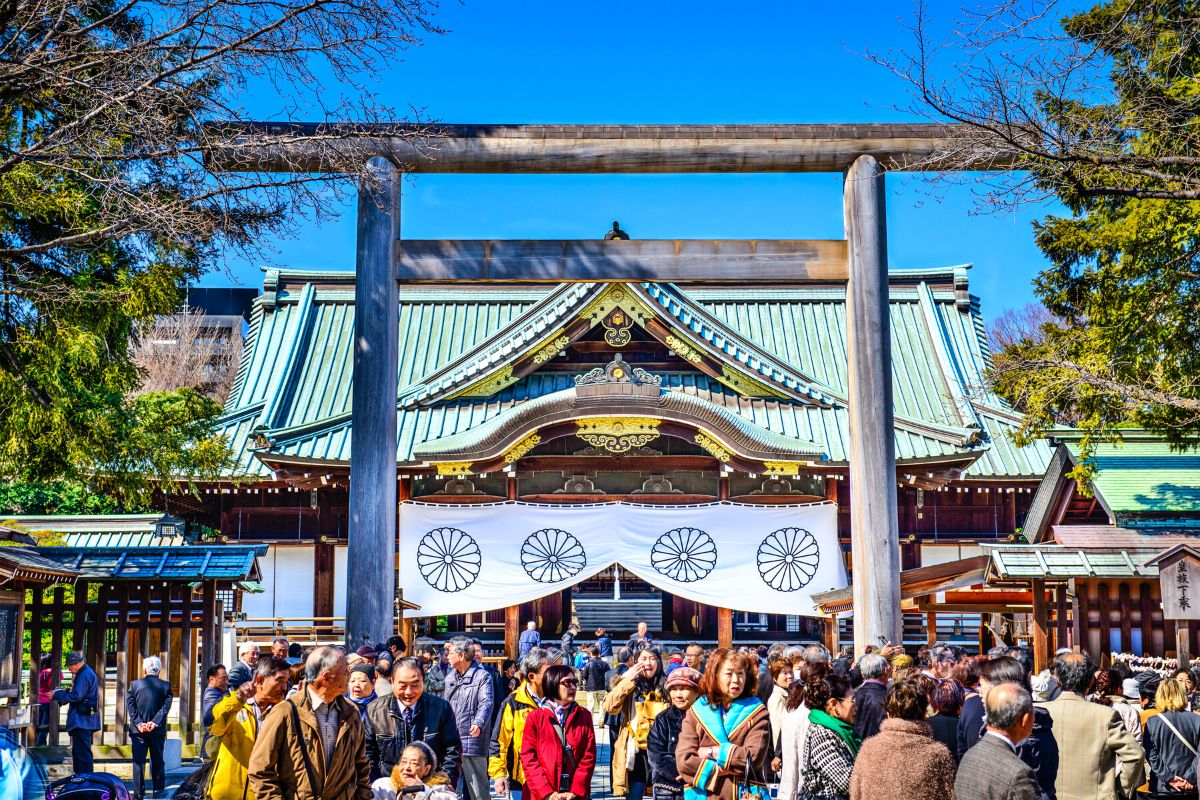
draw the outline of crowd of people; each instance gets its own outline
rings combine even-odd
[[[619,648],[603,630],[585,647],[575,625],[553,647],[545,647],[532,624],[521,638],[521,656],[497,668],[484,661],[480,641],[458,636],[444,642],[419,640],[411,653],[400,636],[377,648],[317,647],[305,653],[281,638],[266,656],[254,644],[241,647],[237,664],[210,666],[203,700],[206,763],[201,774],[204,797],[215,800],[390,800],[413,793],[421,800],[488,800],[495,794],[519,800],[577,800],[591,796],[595,770],[607,770],[613,796],[641,800],[750,800],[778,795],[779,800],[1106,800],[1146,796],[1196,797],[1196,764],[1200,741],[1200,675],[1187,671],[1134,673],[1123,661],[1099,670],[1088,655],[1060,650],[1050,669],[1034,675],[1031,652],[1023,647],[998,648],[978,657],[941,643],[908,656],[901,647],[870,648],[855,661],[848,652],[832,654],[819,644],[707,650],[698,643],[664,654],[643,626]],[[153,791],[162,791],[162,747],[171,695],[157,658],[148,658],[127,699],[135,746],[135,795],[143,796],[142,762],[150,755]],[[73,653],[65,660],[75,682],[52,696],[72,705],[68,724],[80,758],[90,757],[87,666]],[[600,763],[598,742],[607,740],[607,763]]]

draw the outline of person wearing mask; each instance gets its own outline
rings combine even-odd
[[[931,704],[935,714],[928,719],[934,739],[946,746],[957,764],[958,758],[958,731],[959,715],[963,706],[965,691],[956,679],[951,678],[936,687]]]
[[[851,800],[893,800],[898,797],[913,800],[955,800],[954,787],[956,764],[948,749],[934,738],[927,720],[928,700],[924,688],[914,681],[903,681],[890,686],[886,698],[886,716],[881,725],[878,734],[864,741],[853,766],[850,791]]]
[[[158,677],[162,667],[161,657],[151,656],[143,660],[143,678],[131,683],[126,696],[127,716],[130,728],[133,775],[133,796],[138,800],[145,796],[144,785],[145,762],[149,754],[153,792],[157,795],[164,793],[166,785],[166,774],[163,754],[167,731],[167,717],[173,700],[169,684]]]
[[[94,733],[101,728],[101,720],[98,712],[99,684],[96,674],[86,663],[82,654],[78,652],[67,653],[64,663],[73,678],[70,690],[60,688],[53,693],[52,699],[60,704],[68,704],[67,729],[71,742],[72,774],[90,773],[94,771],[92,744]]]
[[[1017,755],[1017,746],[1032,733],[1034,722],[1033,703],[1029,692],[1018,683],[999,683],[989,691],[985,706],[987,718],[987,730],[983,738],[969,749],[961,759],[954,784],[955,794],[962,800],[1039,800],[1042,794],[1033,769]]]
[[[213,711],[215,707],[228,693],[228,674],[224,665],[216,664],[206,669],[206,687],[201,698],[202,720],[205,730],[202,742],[201,753],[208,757],[208,744],[211,734],[209,729],[213,723]]]
[[[1143,737],[1146,755],[1150,768],[1150,791],[1158,795],[1195,796],[1197,783],[1196,761],[1200,743],[1200,715],[1190,712],[1188,686],[1179,680],[1164,680],[1160,684],[1154,701],[1159,713],[1148,720]]]
[[[707,797],[725,800],[740,800],[749,794],[765,798],[770,749],[770,725],[767,711],[755,693],[757,675],[750,657],[734,650],[721,648],[713,653],[701,682],[699,697],[688,710],[682,722],[676,754],[678,775],[687,788],[684,793],[687,800],[702,800]]]
[[[347,698],[359,711],[361,720],[365,723],[367,706],[379,696],[375,691],[375,678],[373,668],[366,664],[357,664],[350,671],[347,687]]]
[[[790,660],[780,657],[772,661],[769,670],[772,683],[772,691],[766,704],[771,725],[773,752],[779,754],[779,750],[783,716],[786,712],[786,702],[788,695],[788,691],[793,679],[793,674]],[[781,762],[777,755],[772,764],[772,770],[778,772],[781,766]]]
[[[809,721],[802,750],[803,759],[799,767],[802,791],[813,797],[825,800],[849,800],[854,762],[863,743],[851,724],[854,718],[854,691],[848,676],[830,673],[822,677],[813,676],[805,685],[805,702],[809,709]]]
[[[251,681],[254,673],[254,669],[260,657],[259,645],[249,642],[245,642],[239,645],[238,651],[239,659],[229,671],[228,678],[229,686],[235,689]]]
[[[659,652],[651,647],[642,647],[633,666],[615,683],[604,701],[604,711],[609,714],[621,714],[622,726],[612,748],[613,794],[639,800],[643,797],[650,780],[646,743],[649,731],[654,719],[666,707],[661,658]]]
[[[438,760],[432,749],[423,742],[418,741],[409,744],[401,754],[400,760],[390,776],[381,777],[372,784],[373,800],[396,800],[401,797],[417,800],[458,800],[458,796],[451,785],[447,774],[438,771]],[[410,790],[420,786],[421,792],[400,794],[406,789]]]
[[[370,796],[370,766],[365,752],[363,723],[358,708],[344,697],[350,672],[346,657],[333,647],[316,647],[306,659],[304,687],[299,696],[281,703],[263,722],[250,758],[250,780],[258,800],[353,800]]]
[[[48,742],[50,719],[53,709],[53,695],[61,682],[61,676],[54,663],[54,657],[52,653],[47,653],[42,655],[39,661],[38,680],[38,724],[36,742],[37,746],[46,746]]]
[[[877,653],[867,653],[859,659],[858,668],[862,676],[862,683],[855,692],[855,711],[854,728],[860,739],[864,741],[877,733],[886,714],[885,706],[888,680],[891,668],[887,660]]]
[[[261,723],[271,708],[283,701],[288,687],[289,665],[285,660],[268,657],[258,660],[251,681],[233,689],[212,710],[213,720],[210,726],[209,753],[214,763],[205,794],[206,800],[255,800],[254,791],[249,782],[248,769],[253,748]]]
[[[542,682],[545,674],[552,665],[548,652],[541,648],[534,648],[520,660],[519,669],[522,680],[517,689],[504,700],[493,728],[489,750],[489,775],[494,779],[495,793],[502,796],[510,795],[518,799],[523,785],[524,775],[520,760],[520,750],[528,715],[540,706],[542,695]]]
[[[379,697],[368,706],[365,724],[365,747],[372,774],[383,777],[391,774],[405,748],[414,741],[423,741],[432,748],[440,765],[450,778],[452,787],[457,783],[461,745],[454,715],[449,704],[443,699],[425,690],[425,678],[421,661],[413,656],[396,660],[393,669],[393,694],[386,697]]]
[[[599,653],[600,657],[610,662],[613,657],[613,647],[611,635],[602,627],[595,630],[596,645],[599,649]]]
[[[449,703],[456,721],[458,735],[462,745],[461,772],[464,790],[471,800],[489,800],[487,764],[488,735],[491,725],[494,686],[491,677],[475,663],[475,647],[468,638],[459,636],[448,641],[446,649],[450,670],[445,682],[444,699]]]
[[[1056,659],[1054,671],[1062,690],[1061,696],[1041,706],[1051,715],[1061,755],[1059,762],[1056,786],[1058,800],[1093,800],[1111,797],[1114,787],[1125,797],[1131,797],[1142,781],[1144,752],[1142,748],[1125,728],[1119,715],[1112,709],[1087,702],[1086,695],[1091,691],[1095,669],[1092,659],[1084,654],[1069,653]]]
[[[684,786],[679,777],[676,754],[684,717],[699,695],[702,674],[687,666],[680,666],[668,676],[665,683],[670,705],[656,717],[648,736],[647,753],[651,769],[654,800],[683,800]]]
[[[537,623],[531,620],[527,622],[526,630],[521,633],[519,639],[519,657],[523,658],[526,655],[533,649],[542,647],[541,636],[537,628]]]
[[[575,702],[578,680],[573,669],[564,665],[554,665],[547,669],[542,680],[544,704],[530,713],[526,722],[519,753],[524,776],[524,791],[528,800],[570,800],[589,797],[596,760],[596,743],[591,714]]]
[[[654,647],[654,643],[648,630],[648,626],[646,622],[640,621],[637,625],[636,631],[630,637],[626,645],[629,650],[634,653],[646,647]]]

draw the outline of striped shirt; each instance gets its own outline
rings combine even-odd
[[[330,763],[336,743],[340,722],[340,718],[337,706],[333,703],[325,703],[310,687],[308,691],[311,706],[316,719],[323,748],[326,766]]]

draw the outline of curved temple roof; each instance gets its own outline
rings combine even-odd
[[[661,374],[663,394],[681,426],[689,419],[721,420],[729,434],[720,440],[742,453],[800,451],[831,466],[845,465],[848,447],[845,290],[838,286],[784,286],[747,289],[700,285],[575,283],[546,286],[431,287],[401,285],[397,461],[416,470],[456,448],[483,447],[483,437],[493,431],[499,448],[535,410],[573,388],[573,376],[542,366],[618,310],[688,364],[688,369]],[[237,474],[269,476],[272,464],[348,465],[352,427],[350,408],[354,298],[352,273],[270,271],[254,311],[243,361],[222,425],[238,453]],[[890,301],[897,460],[901,473],[951,466],[969,479],[1039,479],[1051,455],[1045,444],[1016,448],[1007,435],[1020,419],[982,386],[989,353],[978,303],[968,292],[964,267],[892,271]]]

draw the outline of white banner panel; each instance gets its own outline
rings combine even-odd
[[[831,503],[798,507],[722,504],[688,507],[671,507],[610,504],[580,507],[550,507],[510,503],[482,506],[451,506],[404,503],[400,512],[401,579],[405,599],[422,606],[413,616],[432,616],[495,609],[530,601],[569,587],[616,563],[664,591],[707,604],[763,613],[815,615],[810,594],[846,586],[846,576],[836,533],[836,508]]]

